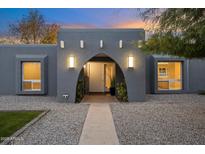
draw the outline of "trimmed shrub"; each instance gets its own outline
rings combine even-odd
[[[119,82],[121,83],[117,83],[116,87],[117,93],[116,98],[117,96],[117,99],[121,102],[128,102],[128,98],[127,93],[126,83],[124,82]]]
[[[77,86],[76,97],[76,103],[82,102],[80,101],[83,99],[84,95],[84,84],[83,80],[78,80]]]

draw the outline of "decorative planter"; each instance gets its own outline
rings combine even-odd
[[[115,96],[115,87],[110,87],[110,94],[111,96]]]

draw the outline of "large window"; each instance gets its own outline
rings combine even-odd
[[[22,87],[23,91],[41,91],[41,63],[39,62],[23,62],[22,65]]]
[[[181,90],[182,88],[182,62],[159,62],[157,63],[158,69],[158,90]]]

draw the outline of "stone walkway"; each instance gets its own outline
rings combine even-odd
[[[113,120],[112,115],[109,104],[105,103],[94,103],[90,105],[88,112],[87,117],[84,124],[83,130],[81,135],[79,144],[94,145],[114,145],[119,144],[118,138],[116,133],[114,124]]]

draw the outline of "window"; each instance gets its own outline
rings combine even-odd
[[[182,62],[159,62],[157,63],[158,69],[158,90],[181,90],[182,88]]]
[[[23,91],[41,91],[41,63],[39,62],[23,62],[22,65],[22,87]]]

